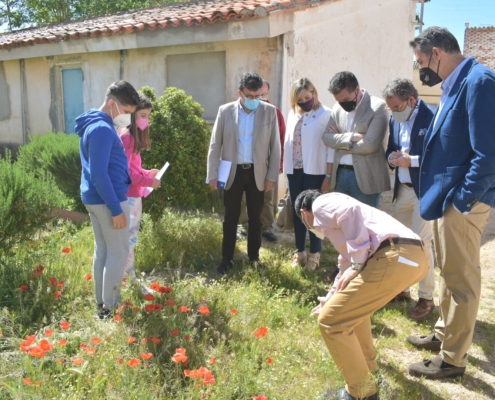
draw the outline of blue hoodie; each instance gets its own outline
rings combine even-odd
[[[82,165],[82,173],[80,186],[82,203],[90,205],[106,204],[113,216],[119,216],[123,211],[119,203],[127,200],[128,187],[131,183],[128,167],[128,162],[123,144],[115,129],[111,118],[106,113],[93,109],[77,117],[75,131],[80,137],[80,153]]]

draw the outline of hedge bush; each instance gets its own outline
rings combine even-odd
[[[30,239],[45,224],[55,217],[52,211],[65,205],[65,199],[63,195],[58,189],[53,178],[47,174],[36,174],[21,168],[16,163],[12,163],[11,155],[8,151],[5,158],[0,160],[0,251],[10,251],[17,243]]]
[[[68,199],[67,206],[71,209],[82,212],[87,212],[80,198],[81,164],[79,150],[79,138],[76,134],[54,133],[50,132],[45,135],[34,135],[30,137],[30,142],[20,147],[17,161],[19,166],[27,171],[33,172],[37,177],[41,177],[48,172],[54,179],[58,187]]]
[[[149,169],[155,168],[160,169],[167,160],[171,165],[162,179],[162,187],[151,194],[143,203],[145,212],[149,213],[154,221],[159,220],[166,206],[174,206],[183,209],[202,207],[208,200],[210,191],[209,186],[205,184],[206,172],[206,165],[210,135],[207,122],[201,117],[204,109],[182,90],[171,87],[166,89],[163,96],[157,99],[155,92],[152,88],[145,86],[141,90],[151,101],[153,105],[153,111],[150,117],[150,135],[152,144],[151,151],[142,153],[143,167]]]

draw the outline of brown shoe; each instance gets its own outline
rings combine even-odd
[[[420,297],[417,303],[412,311],[409,316],[412,319],[416,321],[421,321],[428,317],[435,309],[435,305],[433,300],[428,300]]]
[[[412,300],[411,297],[410,292],[400,292],[396,297],[391,300],[391,302],[409,302]]]
[[[439,355],[430,360],[426,359],[421,362],[408,365],[408,371],[411,375],[419,377],[424,377],[428,379],[435,379],[452,378],[464,375],[465,367],[459,367],[446,363],[442,359]]]
[[[434,351],[440,351],[442,343],[441,341],[433,340],[435,336],[433,332],[433,334],[427,336],[421,335],[423,336],[409,336],[404,340],[411,344],[415,347],[419,349],[424,349]]]

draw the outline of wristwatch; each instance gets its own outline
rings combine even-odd
[[[360,272],[364,269],[365,265],[364,263],[351,263],[351,269],[355,270],[356,271]]]

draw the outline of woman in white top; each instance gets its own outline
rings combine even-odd
[[[293,205],[297,197],[302,191],[309,189],[319,189],[323,192],[327,192],[330,188],[334,150],[323,144],[322,137],[331,115],[331,110],[319,102],[316,87],[306,78],[300,78],[293,84],[290,93],[290,100],[291,110],[288,116],[284,148],[284,156],[283,171],[287,174],[291,201]],[[300,219],[294,216],[295,238],[297,250],[293,266],[304,265],[308,269],[315,270],[319,265],[321,246],[321,240],[310,232],[310,254],[307,258],[305,247],[307,229]]]

